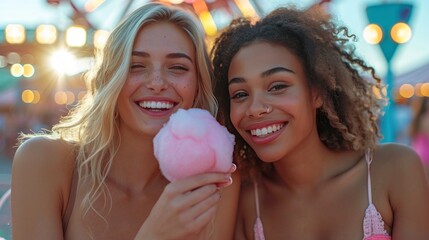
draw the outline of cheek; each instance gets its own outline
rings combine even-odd
[[[185,107],[192,107],[194,101],[196,97],[197,93],[198,86],[196,78],[190,78],[192,79],[187,78],[189,79],[184,79],[181,81],[176,81],[172,83],[173,86],[184,101],[185,102],[187,106]]]
[[[230,118],[231,122],[236,129],[238,129],[239,124],[243,114],[244,107],[239,108],[241,107],[234,105],[236,104],[230,104]]]
[[[142,83],[138,78],[129,77],[124,83],[120,92],[119,97],[124,96],[130,96],[135,90],[139,88]]]
[[[130,90],[127,86],[127,84],[125,84],[121,90],[118,96],[117,103],[118,106],[123,105],[126,100],[127,102],[128,97],[130,94]]]

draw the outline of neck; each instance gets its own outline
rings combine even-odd
[[[155,180],[160,180],[163,178],[159,169],[158,161],[154,158],[153,149],[152,137],[136,139],[122,138],[119,148],[112,165],[109,175],[109,179],[119,185],[129,188],[133,191],[141,191],[149,184]]]
[[[361,157],[360,153],[352,151],[334,151],[327,148],[320,140],[312,144],[307,143],[299,149],[296,149],[283,159],[274,163],[278,183],[286,187],[292,191],[299,192],[304,192],[313,191],[319,188],[337,176],[341,175],[354,167]]]
[[[302,149],[300,150],[296,149],[281,160],[274,163],[277,178],[280,184],[283,184],[287,187],[291,189],[297,189],[312,188],[317,185],[321,182],[323,178],[324,166],[322,156],[327,156],[327,151],[322,148],[318,148],[316,152],[314,146],[307,150],[307,146],[306,149]]]

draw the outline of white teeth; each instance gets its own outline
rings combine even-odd
[[[173,107],[174,106],[173,104],[169,102],[151,101],[142,101],[144,102],[139,102],[139,106],[144,108],[155,109],[169,109]]]
[[[284,125],[285,124],[273,124],[273,125],[266,127],[265,127],[261,129],[256,129],[250,130],[251,134],[254,136],[262,137],[280,130]]]

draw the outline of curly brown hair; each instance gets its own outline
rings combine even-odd
[[[348,29],[343,26],[337,26],[330,17],[319,13],[313,9],[301,10],[291,7],[276,9],[264,18],[253,23],[249,19],[241,18],[233,20],[227,29],[216,39],[211,54],[213,61],[216,82],[215,93],[219,103],[218,120],[237,136],[234,157],[245,175],[257,171],[268,177],[272,175],[273,168],[271,164],[261,162],[251,148],[246,148],[246,143],[234,128],[229,118],[230,110],[230,99],[228,89],[228,72],[231,61],[234,56],[241,48],[257,41],[267,42],[283,46],[302,60],[310,88],[316,88],[324,104],[317,111],[317,128],[320,139],[328,148],[336,151],[345,150],[354,150],[358,151],[374,148],[380,135],[377,120],[385,100],[376,97],[373,91],[374,87],[381,89],[381,80],[375,74],[375,70],[355,55],[355,48],[353,44],[356,40],[356,36],[348,33]]]

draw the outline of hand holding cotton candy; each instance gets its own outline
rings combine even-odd
[[[232,160],[233,148],[235,143],[233,135],[229,133],[225,127],[219,124],[213,116],[208,111],[195,108],[187,110],[179,109],[175,114],[171,115],[169,120],[154,138],[154,153],[159,162],[161,171],[166,178],[170,181],[174,181],[198,174],[208,172],[228,172],[232,166]]]

